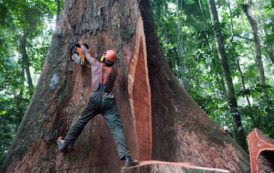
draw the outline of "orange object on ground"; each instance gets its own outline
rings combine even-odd
[[[227,132],[223,129],[225,128],[219,127],[219,129],[222,133],[227,134]]]
[[[250,161],[251,173],[253,173],[274,172],[274,140],[270,138],[265,135],[259,130],[255,128],[247,137],[250,157]]]

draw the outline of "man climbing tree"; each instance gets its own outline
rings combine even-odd
[[[116,76],[116,70],[112,67],[116,60],[116,54],[113,50],[109,50],[104,53],[101,59],[101,63],[89,54],[86,46],[81,45],[81,49],[83,53],[91,65],[92,92],[88,102],[78,118],[70,128],[64,140],[60,136],[57,141],[58,148],[61,152],[65,152],[68,147],[73,145],[75,141],[82,131],[84,127],[88,122],[88,121],[94,117],[98,114],[102,114],[110,130],[115,141],[116,148],[118,152],[119,156],[121,160],[125,160],[125,165],[126,167],[138,165],[138,162],[131,159],[126,143],[118,110],[112,90]]]

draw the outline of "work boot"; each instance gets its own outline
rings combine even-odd
[[[128,167],[135,166],[139,164],[137,160],[132,160],[130,156],[125,156],[125,165],[123,166]]]
[[[68,143],[64,141],[63,137],[59,137],[57,140],[58,150],[62,152],[65,152],[66,151],[68,147]]]

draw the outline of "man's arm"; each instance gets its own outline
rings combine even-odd
[[[87,48],[83,45],[81,45],[81,49],[83,53],[91,65],[95,65],[96,64],[100,62],[96,60],[95,57],[91,56],[91,54],[89,54]]]

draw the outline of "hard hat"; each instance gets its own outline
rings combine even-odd
[[[104,54],[102,58],[104,58],[100,60],[102,61],[100,62],[103,62],[106,60],[112,63],[115,63],[116,61],[116,55],[115,51],[111,50],[107,50]],[[103,59],[105,58],[105,60]]]

